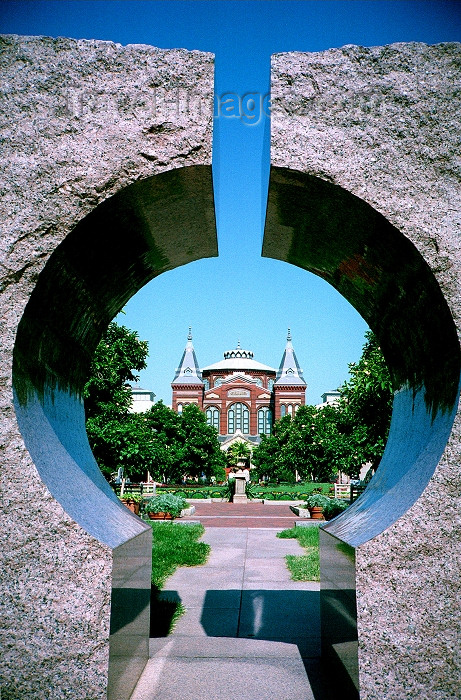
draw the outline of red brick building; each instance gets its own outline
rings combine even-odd
[[[256,445],[260,443],[260,434],[270,434],[274,421],[285,415],[295,413],[298,407],[305,404],[306,385],[293,348],[289,330],[286,345],[278,371],[253,359],[253,352],[240,347],[224,352],[224,359],[206,367],[200,369],[192,343],[192,337],[190,329],[187,343],[172,384],[172,409],[181,412],[185,404],[196,403],[206,414],[208,423],[216,428],[224,449],[237,439]]]

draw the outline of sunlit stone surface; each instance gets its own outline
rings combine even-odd
[[[60,38],[4,36],[0,38],[2,157],[0,164],[2,235],[0,242],[1,346],[1,469],[2,511],[0,663],[0,693],[3,698],[83,698],[121,700],[128,698],[148,656],[151,530],[119,503],[96,466],[86,438],[81,392],[93,350],[109,321],[138,289],[155,275],[198,258],[217,255],[211,173],[213,57],[205,53]]]
[[[459,466],[460,418],[457,413],[460,358],[458,336],[461,319],[460,163],[459,159],[461,44],[454,43],[431,46],[413,43],[369,48],[350,46],[314,54],[289,53],[272,57],[272,111],[271,177],[263,254],[294,263],[324,277],[354,305],[376,333],[398,388],[389,440],[380,468],[364,495],[338,519],[326,525],[322,539],[322,600],[324,647],[330,663],[338,661],[350,683],[351,698],[359,685],[361,698],[404,698],[447,699],[461,696],[461,659],[457,640],[461,639],[459,521],[460,471]],[[352,617],[357,608],[358,662],[354,657],[357,635]]]

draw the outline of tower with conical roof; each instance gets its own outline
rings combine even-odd
[[[303,372],[298,363],[292,343],[291,331],[288,328],[287,340],[286,345],[276,377],[274,385],[274,402],[275,420],[288,415],[293,415],[300,405],[305,405],[305,394],[307,385],[303,377]]]
[[[192,334],[190,326],[189,329],[187,343],[180,362],[171,385],[173,390],[172,405],[173,410],[181,413],[184,405],[192,403],[196,404],[199,408],[203,409],[203,400],[204,384],[202,380],[202,374],[199,367],[192,341]]]

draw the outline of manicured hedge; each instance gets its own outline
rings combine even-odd
[[[305,500],[313,490],[322,489],[322,493],[327,494],[332,486],[328,483],[318,483],[312,482],[308,484],[296,485],[279,485],[269,488],[252,485],[251,490],[251,494],[253,498],[274,501],[278,501]],[[196,499],[227,498],[228,494],[228,490],[226,486],[219,487],[199,486],[180,486],[171,485],[156,488],[158,493],[167,491],[191,500]]]

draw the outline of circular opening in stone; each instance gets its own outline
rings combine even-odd
[[[216,255],[211,169],[205,165],[171,171],[131,185],[99,206],[76,226],[54,253],[39,278],[19,326],[14,356],[14,385],[19,423],[27,446],[46,484],[71,516],[91,533],[109,535],[101,517],[82,509],[77,490],[92,481],[95,490],[113,502],[113,493],[98,469],[88,445],[81,394],[95,346],[109,322],[135,292],[160,273],[199,258]],[[329,527],[355,545],[382,531],[415,501],[431,477],[449,436],[457,402],[460,361],[459,345],[451,314],[433,274],[412,243],[369,205],[338,187],[317,178],[284,169],[272,169],[263,255],[287,261],[325,278],[356,308],[378,337],[397,389],[390,435],[380,469],[363,496]],[[66,467],[75,478],[64,479]]]

